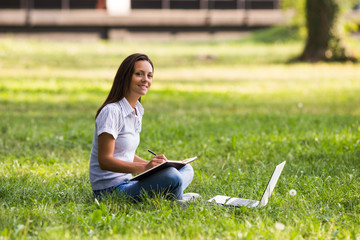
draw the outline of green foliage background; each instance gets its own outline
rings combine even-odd
[[[301,37],[305,37],[307,35],[305,10],[306,0],[281,0],[281,7],[284,11],[288,11],[290,16],[292,15],[291,19],[289,22],[289,26],[298,29],[298,33]],[[346,18],[346,14],[353,9],[354,6],[360,3],[356,0],[337,0],[341,5],[341,16],[342,14],[341,23],[344,32],[348,34],[352,32],[356,32],[358,30],[358,26],[359,22],[352,19]]]

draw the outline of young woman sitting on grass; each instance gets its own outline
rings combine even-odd
[[[153,65],[150,59],[145,54],[134,54],[127,57],[120,66],[117,72],[110,92],[106,100],[98,110],[96,115],[95,126],[95,131],[92,148],[89,169],[90,180],[93,192],[95,198],[99,198],[103,195],[108,193],[117,192],[133,198],[139,200],[142,195],[146,195],[152,197],[156,194],[164,194],[168,197],[180,200],[183,200],[183,191],[192,181],[194,173],[190,164],[188,164],[180,170],[170,167],[162,170],[144,179],[137,181],[129,181],[133,174],[141,173],[162,163],[168,160],[165,155],[155,155],[151,161],[144,160],[135,154],[140,139],[139,135],[141,131],[142,119],[144,110],[140,102],[142,96],[147,93],[152,83],[154,71]]]

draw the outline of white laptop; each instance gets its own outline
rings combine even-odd
[[[251,207],[255,207],[259,206],[261,207],[267,205],[270,196],[274,189],[282,171],[286,162],[287,161],[284,161],[275,167],[275,168],[269,181],[267,185],[260,201],[246,199],[231,197],[220,195],[218,195],[208,200],[207,202],[213,203],[213,202],[217,203],[221,205],[230,206],[240,207],[242,206]]]

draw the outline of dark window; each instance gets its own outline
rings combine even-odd
[[[247,5],[249,9],[273,9],[278,8],[277,3],[279,2],[276,0],[251,0]]]
[[[237,7],[237,1],[235,0],[209,0],[208,5],[210,10],[211,9],[236,9]]]
[[[60,9],[61,7],[61,0],[50,0],[52,1],[46,0],[34,0],[34,5],[32,6],[36,9]]]
[[[199,9],[200,7],[200,1],[198,0],[171,0],[170,3],[170,8],[173,9]]]
[[[134,9],[161,9],[162,7],[162,1],[160,0],[132,0],[131,3],[131,8]]]
[[[20,8],[20,0],[1,0],[0,3],[0,8],[5,9],[13,9]]]
[[[97,1],[98,0],[70,0],[70,8],[73,9],[94,9],[96,7]]]
[[[69,5],[70,9],[93,9],[97,6],[96,5],[97,0],[32,0],[34,1],[34,5],[33,5],[35,9],[60,9],[62,8],[62,4],[67,2]]]

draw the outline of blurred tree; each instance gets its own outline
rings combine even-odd
[[[309,61],[313,62],[320,61],[357,61],[357,59],[351,51],[345,44],[344,40],[345,36],[345,27],[344,16],[347,10],[351,9],[351,6],[354,6],[354,0],[304,0],[300,1],[296,0],[284,0],[283,6],[286,8],[297,8],[297,13],[292,23],[300,25],[304,24],[306,28],[307,36],[305,47],[302,54],[296,59],[302,61]]]

